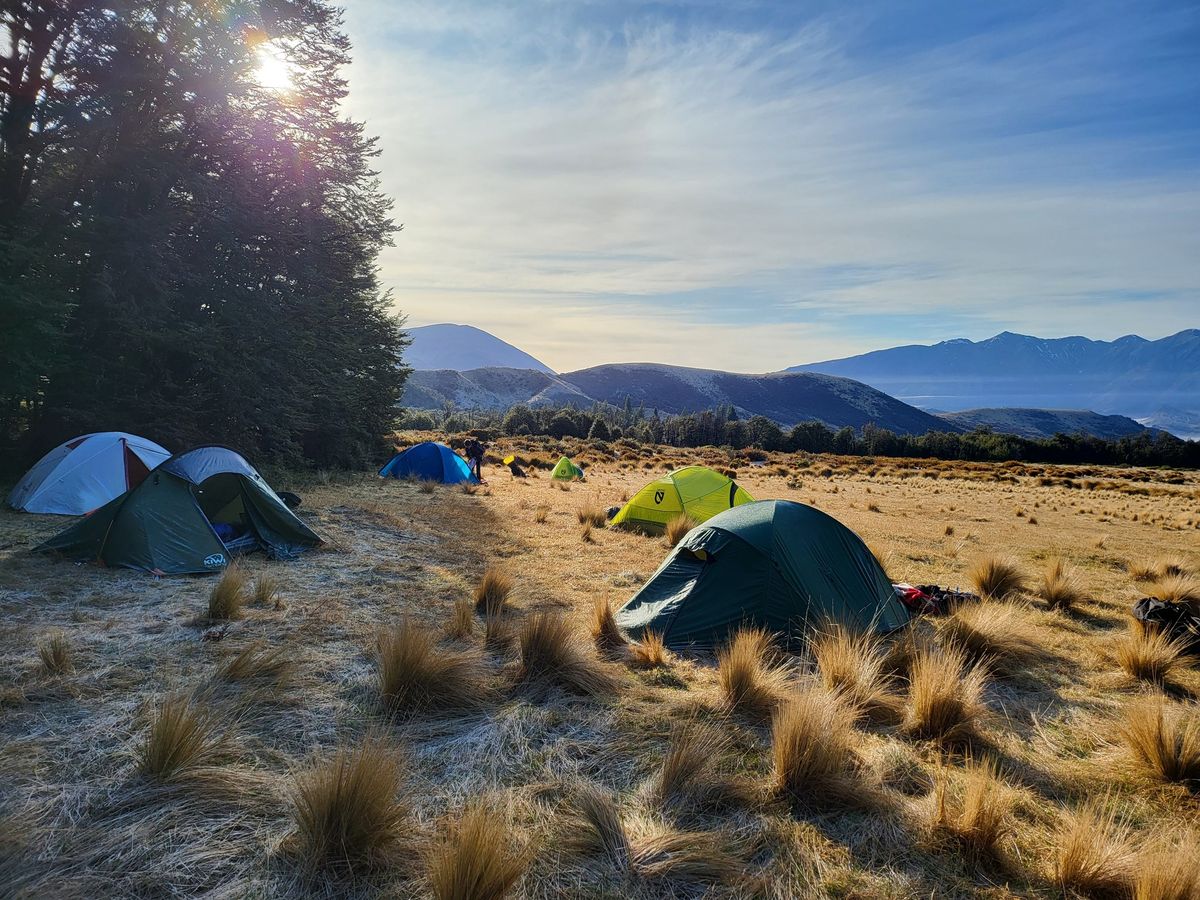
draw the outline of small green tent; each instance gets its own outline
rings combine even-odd
[[[262,549],[272,558],[288,558],[322,543],[239,454],[224,447],[203,447],[173,456],[150,472],[141,483],[35,549],[60,553],[70,558],[143,570],[158,574],[205,573],[223,569],[234,555]]]
[[[791,501],[770,500],[744,504],[722,512],[690,531],[646,584],[617,614],[617,624],[637,636],[652,631],[662,635],[668,648],[710,649],[723,643],[741,625],[761,626],[796,643],[813,627],[836,622],[860,631],[890,632],[907,624],[910,616],[876,559],[860,538],[834,518],[814,508]]]
[[[561,456],[551,473],[551,479],[568,481],[573,480],[582,480],[584,477],[584,473],[581,467],[572,462],[567,456]]]

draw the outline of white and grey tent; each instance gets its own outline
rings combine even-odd
[[[30,469],[11,491],[7,501],[11,507],[29,512],[71,515],[82,515],[100,507],[141,483],[149,471],[171,456],[170,452],[153,441],[135,435],[119,432],[102,432],[77,437],[51,450]]]

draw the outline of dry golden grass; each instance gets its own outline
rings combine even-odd
[[[397,711],[412,711],[424,709],[464,709],[484,705],[495,695],[486,661],[475,651],[451,649],[438,646],[436,636],[433,631],[406,618],[390,630],[382,632],[377,637],[375,658],[380,696],[388,707]]]
[[[772,782],[774,790],[794,804],[862,803],[869,792],[859,772],[854,746],[852,723],[854,716],[834,695],[818,686],[801,689],[780,706],[773,717],[771,738]]]
[[[1115,650],[1116,659],[1122,670],[1132,678],[1156,684],[1164,684],[1173,670],[1180,665],[1186,645],[1180,638],[1172,638],[1166,631],[1145,628],[1135,621],[1130,620],[1128,631],[1117,640]]]
[[[968,578],[977,593],[986,598],[1002,599],[1026,589],[1027,580],[1014,561],[1007,557],[992,554],[988,554],[973,561],[968,570]]]
[[[810,645],[822,681],[827,689],[837,694],[854,713],[881,722],[895,721],[898,715],[899,701],[891,689],[893,678],[885,669],[885,656],[881,639],[872,635],[854,635],[841,626],[832,626],[814,636]]]
[[[1193,784],[1200,780],[1200,718],[1194,709],[1172,703],[1160,694],[1144,694],[1127,702],[1115,726],[1118,737],[1124,745],[1131,761],[1138,770],[1155,780]]]
[[[665,646],[662,634],[646,630],[642,635],[640,640],[630,645],[627,650],[627,662],[633,669],[652,669],[665,667],[670,664],[671,655]]]
[[[776,664],[773,658],[775,654],[770,635],[762,628],[743,628],[734,634],[729,643],[717,653],[718,681],[726,702],[732,711],[761,719],[768,718],[782,697],[787,684],[787,673]]]
[[[580,525],[588,525],[598,528],[604,527],[607,521],[607,513],[605,508],[596,503],[590,503],[576,508],[576,516]]]
[[[970,662],[985,663],[990,671],[1011,675],[1020,670],[1036,653],[1037,645],[1029,634],[1031,626],[1023,608],[994,601],[959,604],[952,614],[939,622],[938,629],[939,637],[943,645],[960,650]]]
[[[277,601],[280,589],[279,580],[270,574],[260,573],[255,579],[252,596],[253,603],[258,606],[275,606]]]
[[[497,801],[485,798],[467,806],[457,818],[449,823],[446,833],[429,854],[429,880],[432,896],[438,900],[500,900],[510,894],[525,872],[531,856],[530,847],[519,842],[513,833],[509,815]]]
[[[541,504],[535,509],[534,520],[536,524],[544,524],[548,519],[550,508],[547,504]]]
[[[295,669],[295,661],[288,647],[281,645],[270,649],[262,641],[254,641],[221,664],[217,671],[217,678],[226,681],[268,681],[280,684],[285,683]]]
[[[1049,608],[1070,611],[1076,607],[1086,598],[1075,574],[1061,557],[1053,557],[1048,562],[1042,573],[1037,593]]]
[[[657,804],[685,810],[710,812],[750,801],[750,790],[746,785],[723,771],[721,762],[730,750],[730,740],[717,727],[694,720],[685,720],[672,727],[670,742],[652,784],[651,796]]]
[[[969,663],[963,652],[953,646],[944,649],[918,648],[914,653],[910,667],[909,692],[902,727],[908,735],[950,745],[966,743],[977,736],[979,724],[985,713],[982,697],[986,676],[984,666]]]
[[[997,765],[992,761],[968,763],[963,773],[961,789],[953,795],[947,771],[943,769],[937,781],[934,794],[930,826],[935,838],[949,839],[972,861],[997,861],[1002,855],[1001,842],[1013,825],[1010,819],[1014,804],[1013,795],[1001,777]]]
[[[482,614],[491,616],[501,614],[506,608],[507,601],[515,585],[513,578],[506,573],[494,567],[489,567],[484,573],[474,591],[475,609]]]
[[[396,798],[401,785],[399,754],[377,738],[367,738],[357,748],[341,747],[327,759],[296,775],[292,793],[294,831],[291,842],[295,854],[305,868],[354,872],[390,861],[400,845],[408,811]]]
[[[1159,600],[1172,603],[1186,603],[1200,606],[1200,580],[1188,575],[1167,575],[1155,582],[1149,589],[1149,594]]]
[[[664,531],[664,540],[668,547],[674,548],[686,535],[695,526],[695,522],[687,514],[681,514],[672,518],[666,523]]]
[[[590,652],[580,633],[570,621],[557,612],[545,611],[531,614],[522,624],[517,637],[520,657],[520,679],[528,681],[532,680],[553,682],[571,691],[587,695],[600,695],[610,693],[617,688],[617,680]]]
[[[194,768],[210,762],[219,750],[221,742],[217,732],[217,720],[209,710],[203,708],[190,696],[178,693],[167,696],[152,713],[149,727],[138,749],[138,769],[141,774],[156,781],[164,782],[174,780]]]
[[[433,494],[436,488],[436,483],[430,479],[420,479],[418,482],[418,491],[423,494]]]
[[[453,604],[451,614],[444,624],[444,632],[447,637],[458,640],[468,639],[474,632],[475,624],[474,608],[472,602],[464,598],[459,598]]]
[[[38,643],[37,650],[41,668],[45,674],[53,676],[60,676],[72,673],[75,668],[70,644],[65,634],[61,632],[55,632]]]
[[[1133,900],[1196,900],[1200,895],[1200,843],[1193,832],[1172,841],[1159,839],[1150,847],[1138,855],[1134,868],[1133,883]]]
[[[210,621],[227,621],[240,619],[243,615],[242,608],[246,601],[246,592],[247,576],[238,564],[230,564],[209,593],[207,616]]]
[[[620,650],[627,645],[628,641],[617,625],[611,605],[606,597],[597,597],[594,603],[591,630],[597,648],[603,653],[610,654]]]
[[[590,523],[586,523],[581,527],[580,534],[580,538],[583,543],[594,543],[593,527]]]
[[[612,795],[590,784],[576,787],[573,815],[566,823],[565,847],[578,854],[604,857],[617,869],[632,878],[660,884],[672,893],[686,886],[717,885],[728,883],[740,877],[745,865],[744,861],[727,851],[724,840],[709,832],[661,831],[631,838]]]
[[[1134,859],[1130,844],[1130,831],[1127,825],[1118,820],[1115,805],[1107,798],[1091,799],[1076,810],[1062,810],[1057,834],[1054,861],[1054,879],[1062,889],[1089,897],[1106,898],[1123,898],[1129,895]]]

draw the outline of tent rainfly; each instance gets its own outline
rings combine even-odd
[[[22,478],[9,494],[8,502],[11,507],[28,512],[70,515],[83,515],[100,507],[141,483],[149,471],[170,457],[169,451],[149,439],[121,432],[103,432],[84,435],[66,442],[45,454]]]
[[[873,554],[856,534],[832,517],[812,507],[791,501],[772,500],[749,503],[721,513],[689,531],[643,588],[616,615],[618,624],[636,636],[656,631],[670,649],[710,649],[723,644],[742,625],[762,627],[785,637],[789,643],[802,642],[810,630],[836,622],[856,631],[890,632],[907,624],[910,616]]]
[[[584,472],[582,468],[576,464],[566,456],[561,456],[551,473],[551,478],[557,480],[565,481],[580,480],[584,480]]]
[[[612,520],[612,526],[656,534],[664,532],[667,522],[684,513],[696,523],[701,523],[722,511],[753,501],[753,497],[729,477],[706,467],[688,466],[673,471],[647,485],[637,492]]]
[[[207,573],[222,569],[237,555],[263,549],[270,558],[287,559],[322,543],[322,539],[296,516],[245,459],[228,448],[211,446],[198,448],[173,456],[159,466],[139,485],[35,549],[60,553],[68,558],[142,570],[157,574]]]

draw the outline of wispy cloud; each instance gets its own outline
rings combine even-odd
[[[606,361],[645,359],[756,371],[904,341],[987,335],[1005,327],[1045,334],[1164,333],[1195,324],[1200,270],[1199,67],[1192,52],[1200,18],[1189,6],[996,7],[966,20],[933,8],[900,20],[890,5],[834,6],[808,18],[793,18],[772,5],[355,2],[347,14],[356,49],[348,111],[382,137],[381,173],[406,229],[382,261],[382,275],[412,322],[464,321],[492,330],[563,370]]]

